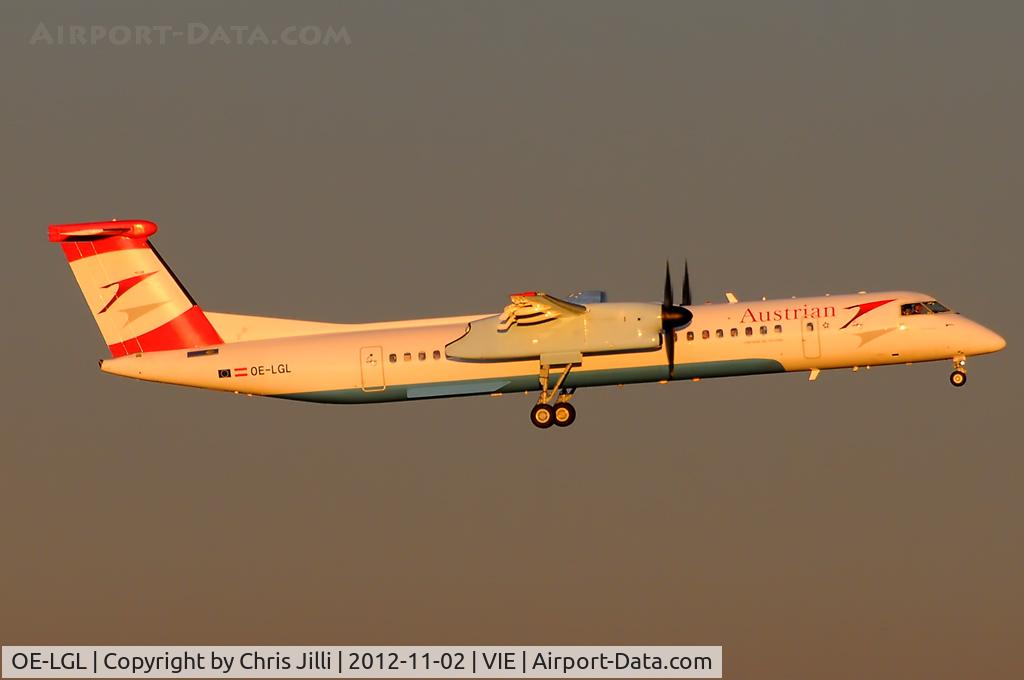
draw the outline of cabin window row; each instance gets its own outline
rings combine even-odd
[[[402,354],[403,361],[410,362],[413,360],[413,353],[409,352],[406,352]],[[427,353],[424,351],[419,351],[417,355],[418,361],[425,361],[427,358]],[[392,352],[389,356],[389,363],[397,363],[398,359],[398,354]],[[441,354],[440,350],[434,350],[431,357],[435,360],[441,360]]]
[[[754,335],[755,331],[754,327],[748,326],[744,328],[744,334],[749,337]],[[711,335],[711,331],[706,329],[700,332],[701,339],[710,339]],[[769,335],[769,326],[760,326],[758,330],[760,335]],[[696,339],[695,331],[687,331],[686,336],[686,341],[692,341]],[[725,338],[725,333],[724,329],[716,329],[714,332],[716,338]],[[729,333],[730,337],[739,337],[739,328],[730,328]],[[783,325],[775,325],[773,329],[775,333],[783,333]]]

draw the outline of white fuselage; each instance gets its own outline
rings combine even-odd
[[[102,361],[102,371],[133,378],[234,392],[331,403],[356,403],[539,390],[539,360],[465,361],[449,358],[446,347],[466,334],[469,324],[491,314],[385,323],[345,325],[207,313],[225,342],[208,348],[148,352]],[[675,380],[944,360],[998,351],[1006,344],[999,335],[955,312],[901,314],[901,306],[934,298],[914,292],[890,292],[689,306],[693,322],[677,331]],[[665,349],[584,355],[566,379],[565,388],[669,380]]]

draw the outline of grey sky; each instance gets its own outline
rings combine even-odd
[[[0,106],[7,247],[0,274],[8,294],[0,483],[0,642],[19,643],[723,644],[728,677],[943,677],[1019,675],[1024,542],[1020,526],[1020,304],[1024,10],[1015,3],[412,3],[6,4],[0,6]],[[512,290],[605,288],[614,300],[658,300],[665,257],[690,261],[695,298],[782,296],[892,288],[923,290],[1008,338],[1005,352],[969,361],[970,386],[953,390],[945,363],[823,374],[814,385],[795,375],[586,390],[577,397],[579,420],[569,431],[540,432],[528,425],[529,398],[512,396],[356,407],[301,405],[131,382],[98,373],[104,347],[58,248],[45,241],[46,224],[116,217],[154,219],[160,251],[206,309],[336,321],[360,321],[499,311]],[[28,45],[40,25],[257,25],[273,35],[290,25],[345,26],[352,44],[323,47]]]

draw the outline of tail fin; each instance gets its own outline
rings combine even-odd
[[[222,344],[221,337],[148,240],[157,230],[157,225],[151,221],[137,220],[55,225],[49,226],[49,241],[60,243],[83,294],[104,339],[114,357],[140,352],[190,348]]]

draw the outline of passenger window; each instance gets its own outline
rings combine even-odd
[[[396,363],[397,361],[397,355],[393,353],[389,354],[389,359],[390,363]]]
[[[731,330],[730,328],[730,333],[731,337],[738,337],[738,329],[736,328],[732,328]]]
[[[809,321],[806,325],[807,332],[808,331],[814,331],[814,323]]]
[[[774,330],[775,333],[781,333],[782,331],[782,326],[780,325],[775,325]]]
[[[438,360],[441,358],[441,352],[438,350],[434,350],[433,353],[433,359]]]
[[[760,334],[762,335],[766,335],[768,334],[768,330],[767,326],[761,326],[760,329]]]
[[[688,331],[686,335],[686,340],[690,341],[694,340],[694,332],[692,331]]]
[[[723,338],[724,336],[724,331],[721,329],[717,329],[716,332],[716,337],[719,338]]]
[[[426,354],[423,350],[418,353],[418,358],[421,362],[422,361],[426,360]]]
[[[748,336],[752,336],[753,334],[753,328],[751,327],[746,327],[745,330],[745,335]]]
[[[710,331],[708,330],[703,330],[701,335],[702,339],[709,339],[710,337]]]
[[[412,357],[411,353],[407,352],[403,355],[403,360],[407,362],[412,360]]]

